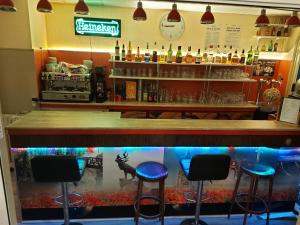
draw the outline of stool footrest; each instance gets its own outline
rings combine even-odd
[[[251,210],[252,209],[247,209],[242,205],[240,201],[237,200],[237,198],[242,197],[246,197],[249,195],[246,193],[241,193],[236,196],[235,203],[245,212],[252,214],[259,215],[267,212],[268,210],[268,206],[265,200],[258,196],[254,196],[252,199],[254,205],[255,201],[255,199],[256,199],[263,203],[264,205],[264,209],[259,211]]]
[[[148,215],[141,213],[139,213],[140,217],[144,218],[145,219],[154,219],[158,218],[162,216],[161,213],[160,213],[153,215]],[[141,201],[145,199],[151,199],[156,201],[160,203],[161,202],[161,198],[160,200],[157,196],[146,195],[144,195],[140,198],[140,202]],[[137,208],[138,200],[136,200],[134,204],[134,208],[135,212],[137,212]],[[164,207],[165,209],[165,204]]]
[[[69,194],[68,195],[68,199],[70,199],[70,197],[79,197],[80,199],[76,201],[71,202],[70,200],[69,202],[69,206],[80,205],[83,203],[83,198],[81,194],[77,193],[71,193]],[[62,205],[63,203],[63,199],[62,201],[63,195],[59,195],[55,197],[55,203],[58,203],[56,204]]]

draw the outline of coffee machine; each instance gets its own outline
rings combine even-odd
[[[55,101],[76,102],[89,102],[91,99],[91,73],[83,74],[70,74],[55,72],[43,72],[41,77],[42,83],[42,87],[43,89],[41,93],[42,97],[42,100],[49,101]]]
[[[94,96],[97,103],[102,103],[106,101],[107,99],[107,89],[105,79],[106,71],[106,67],[104,66],[96,66],[94,72]]]

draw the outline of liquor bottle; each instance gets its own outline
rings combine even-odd
[[[122,48],[122,55],[121,58],[123,62],[124,60],[125,62],[126,58],[125,46],[123,43]]]
[[[157,62],[157,44],[155,41],[154,45],[152,59],[153,62]]]
[[[159,58],[160,60],[158,61],[162,62],[165,62],[166,61],[166,57],[164,47],[164,45],[162,45],[162,49],[161,49]]]
[[[128,61],[132,61],[132,50],[131,43],[129,40],[128,50],[127,51],[126,60]]]
[[[257,65],[258,64],[259,54],[259,47],[258,45],[255,51],[254,50],[253,64],[253,65]]]
[[[261,48],[261,51],[266,51],[266,47],[264,43]]]
[[[213,63],[214,61],[214,56],[213,45],[210,45],[207,60],[208,58],[208,63]]]
[[[181,46],[178,46],[178,49],[176,55],[176,63],[182,63],[182,57]]]
[[[192,63],[193,61],[193,57],[191,53],[191,46],[189,46],[188,49],[187,56],[186,54],[185,61],[187,63]]]
[[[231,59],[231,63],[236,64],[238,64],[240,60],[238,54],[237,55],[237,51],[236,49]]]
[[[149,45],[147,41],[147,45],[145,53],[144,60],[146,62],[150,62],[150,56]]]
[[[171,43],[168,51],[167,54],[167,61],[168,63],[172,63],[173,61],[173,54],[172,45]]]
[[[245,54],[245,50],[243,49],[241,54],[240,57],[240,64],[245,64],[246,58]]]
[[[278,43],[276,42],[275,41],[273,51],[276,52],[277,52],[278,48]]]
[[[208,55],[207,48],[205,47],[202,58],[202,62],[207,63],[208,61]]]
[[[227,55],[227,63],[231,63],[232,57],[232,47],[231,45]]]
[[[145,101],[148,101],[148,87],[145,85],[143,89],[143,99],[141,100]]]
[[[226,64],[227,62],[227,48],[226,47],[228,46],[224,45],[224,48],[221,55],[222,55],[221,63]]]
[[[137,62],[141,62],[141,58],[139,45],[137,48],[137,52],[135,56],[135,61]]]
[[[200,64],[202,60],[201,53],[200,54],[200,50],[199,48],[196,56],[195,61],[196,64]]]
[[[252,65],[253,63],[253,54],[254,56],[252,45],[250,49],[248,52],[246,63],[248,65]]]
[[[120,48],[118,43],[118,39],[116,42],[115,51],[115,60],[119,61],[120,59]]]
[[[271,52],[273,51],[273,40],[271,40],[268,46],[268,51]]]
[[[219,44],[218,46],[217,44],[216,55],[215,53],[215,58],[214,62],[217,63],[221,63],[222,59],[220,48]]]

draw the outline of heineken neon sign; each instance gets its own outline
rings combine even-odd
[[[108,19],[94,18],[78,17],[74,17],[75,36],[76,35],[91,36],[112,37],[120,38],[121,36],[121,20],[115,19]]]

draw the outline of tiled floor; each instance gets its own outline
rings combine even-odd
[[[210,225],[242,225],[243,217],[239,215],[235,215],[229,220],[224,216],[220,216],[202,217],[202,219]],[[133,219],[127,219],[109,220],[95,220],[75,221],[80,222],[84,225],[134,225]],[[278,219],[270,221],[270,225],[296,225],[296,216],[294,219],[290,218],[278,220]],[[62,221],[49,221],[48,222],[42,221],[28,222],[23,223],[22,225],[61,225]],[[266,221],[255,216],[249,218],[247,225],[265,225]],[[175,217],[177,218],[171,217],[173,218],[165,218],[165,225],[179,225],[183,218],[181,217]],[[140,220],[140,225],[160,225],[161,223],[157,220]]]

